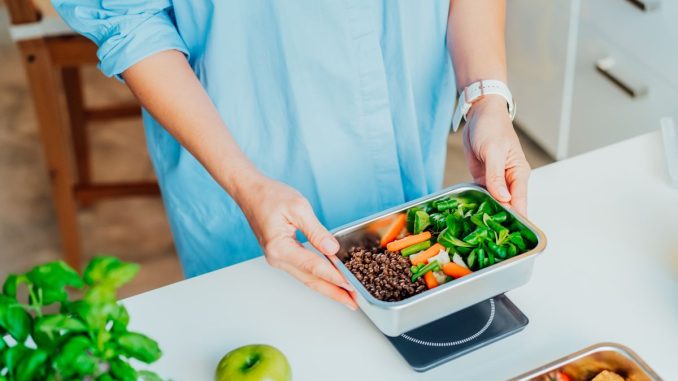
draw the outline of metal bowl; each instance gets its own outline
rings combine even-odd
[[[510,381],[536,381],[549,380],[549,375],[557,371],[565,372],[573,381],[590,380],[602,371],[606,370],[617,373],[626,380],[639,381],[658,381],[662,380],[635,352],[622,345],[614,343],[599,343],[548,364],[544,366],[514,378]]]
[[[390,221],[395,215],[412,207],[451,195],[461,195],[480,192],[491,197],[485,189],[473,184],[459,184],[443,190],[435,194],[421,198],[333,230],[334,234],[341,246],[337,256],[331,258],[333,263],[352,285],[356,290],[356,301],[360,308],[383,333],[390,336],[396,336],[525,284],[529,281],[536,256],[546,247],[546,239],[543,233],[524,217],[507,208],[504,210],[521,222],[537,236],[538,242],[534,248],[526,252],[430,290],[418,294],[401,301],[393,302],[382,301],[372,296],[342,261],[348,257],[348,249],[359,244],[375,234],[371,227]]]

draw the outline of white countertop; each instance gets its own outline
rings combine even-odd
[[[312,292],[286,274],[271,268],[260,258],[124,300],[132,317],[132,327],[160,341],[165,356],[152,367],[162,375],[177,380],[211,380],[217,363],[223,354],[239,346],[254,343],[267,343],[280,348],[290,360],[296,380],[502,380],[525,372],[594,343],[608,341],[621,343],[636,351],[665,380],[678,380],[678,189],[670,187],[659,133],[654,133],[535,170],[530,185],[530,219],[548,235],[548,247],[536,263],[532,280],[527,285],[507,294],[531,321],[524,331],[424,373],[415,373],[380,332],[360,312],[353,312]]]

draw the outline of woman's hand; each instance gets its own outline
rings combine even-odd
[[[358,307],[348,292],[354,290],[332,264],[302,246],[296,238],[296,231],[300,230],[318,251],[328,256],[335,255],[339,249],[339,244],[336,240],[317,219],[310,204],[299,192],[284,184],[259,175],[245,194],[238,196],[236,200],[245,214],[265,254],[267,262],[274,267],[284,270],[312,289],[345,305],[354,311]]]
[[[527,189],[530,167],[525,157],[507,111],[506,101],[500,96],[488,95],[474,104],[467,116],[467,123],[464,132],[464,143],[466,160],[471,174],[475,182],[487,187],[488,191],[499,201],[509,204],[520,213],[525,215],[527,210]]]

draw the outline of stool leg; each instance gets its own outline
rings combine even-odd
[[[77,214],[77,207],[73,192],[74,180],[70,151],[66,133],[66,127],[60,106],[60,87],[44,40],[28,40],[18,42],[27,76],[38,121],[41,139],[47,163],[62,243],[64,258],[67,263],[77,269],[80,267],[80,256],[81,252]]]
[[[83,185],[89,185],[91,182],[91,176],[89,148],[83,92],[81,82],[80,69],[76,67],[66,67],[61,69],[62,80],[68,112],[68,119],[70,123],[70,127],[72,143],[75,156],[75,165],[77,173],[77,182]]]

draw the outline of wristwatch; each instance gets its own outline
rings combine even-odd
[[[516,104],[508,87],[504,82],[497,80],[480,80],[469,85],[463,89],[459,96],[455,106],[452,123],[452,128],[455,133],[461,122],[462,117],[465,121],[468,112],[471,108],[473,103],[481,99],[486,95],[497,95],[501,96],[506,100],[508,112],[512,122],[516,112]]]

